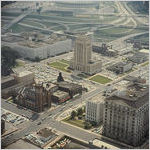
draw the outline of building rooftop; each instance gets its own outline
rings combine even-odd
[[[120,103],[120,104],[135,108],[139,108],[140,107],[146,103],[148,102],[149,98],[149,86],[144,84],[138,83],[135,83],[128,85],[125,90],[120,90],[122,91],[117,90],[110,95],[111,96],[106,97],[106,101],[107,100],[114,102],[118,104]]]
[[[104,102],[105,96],[103,96],[103,93],[100,93],[90,99],[89,101],[88,99],[88,102],[99,103]]]
[[[100,148],[114,149],[121,149],[117,147],[102,141],[98,139],[94,139],[92,142],[92,146],[93,145]]]
[[[57,90],[57,91],[53,93],[53,96],[59,97],[63,97],[69,95],[68,93],[63,91]]]
[[[61,81],[63,82],[59,82],[57,83],[59,87],[66,88],[67,88],[71,90],[78,88],[82,88],[82,86],[77,84],[68,82],[66,81]]]
[[[5,76],[7,77],[2,77],[1,80],[1,84],[2,84],[9,81],[14,80],[14,77],[12,76]]]
[[[28,71],[25,71],[17,73],[18,78],[19,77],[22,77],[30,74],[34,74],[32,72]]]

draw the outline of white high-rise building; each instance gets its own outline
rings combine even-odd
[[[70,68],[89,74],[94,74],[100,72],[102,67],[102,62],[99,60],[95,61],[95,59],[93,62],[92,57],[92,46],[90,37],[89,37],[86,35],[81,35],[77,37],[75,41],[74,54],[74,56],[71,62],[70,63]]]
[[[85,117],[87,121],[93,121],[97,123],[99,123],[103,121],[103,114],[104,108],[103,110],[104,106],[104,97],[100,94],[97,95],[90,100],[86,102],[86,115]]]

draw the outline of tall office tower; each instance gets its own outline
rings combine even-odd
[[[89,101],[86,102],[86,113],[85,117],[87,121],[92,121],[97,123],[97,124],[101,122],[103,122],[103,118],[104,104],[104,96],[101,95],[103,94],[99,94],[97,95],[89,100]]]
[[[102,63],[100,60],[96,61],[93,61],[92,58],[92,46],[90,37],[89,37],[86,35],[81,35],[77,37],[75,41],[74,52],[74,56],[71,62],[70,63],[70,68],[89,74],[94,74],[101,71]]]
[[[113,94],[105,99],[104,106],[103,127],[103,135],[117,140],[118,141],[134,146],[140,146],[148,136],[149,132],[149,87],[146,85],[139,83],[134,83],[132,84],[127,86],[125,91],[117,91]]]
[[[84,65],[87,65],[90,61],[92,56],[91,55],[91,42],[89,38],[85,36],[80,36],[82,37],[78,37],[75,42],[74,57],[76,66],[77,65],[82,65],[80,66]]]

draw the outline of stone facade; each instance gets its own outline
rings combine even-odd
[[[94,74],[101,71],[102,63],[99,59],[99,61],[92,61],[92,47],[90,38],[87,36],[82,36],[84,35],[77,37],[75,41],[74,54],[74,56],[70,63],[70,68],[76,70],[89,74]]]
[[[149,90],[148,86],[140,84],[135,84],[137,85],[133,85],[133,87],[128,89],[128,92],[123,94],[116,94],[109,97],[105,99],[104,107],[103,124],[103,135],[117,140],[133,146],[139,146],[145,139],[148,136],[149,130]]]

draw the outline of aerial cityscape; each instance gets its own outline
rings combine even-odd
[[[4,149],[149,149],[149,1],[59,1],[1,1],[1,148]]]

